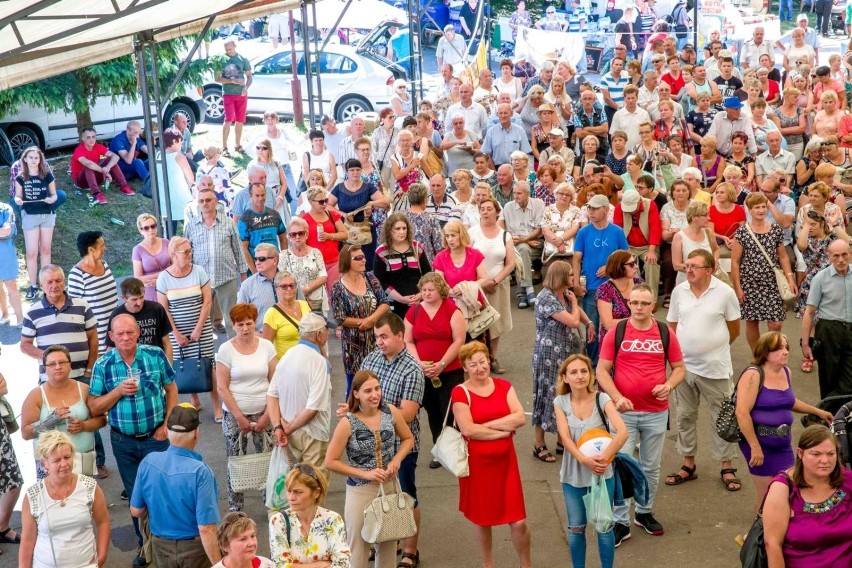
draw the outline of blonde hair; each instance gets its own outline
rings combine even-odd
[[[460,220],[455,219],[450,221],[443,227],[441,240],[442,240],[442,248],[449,248],[447,243],[446,236],[447,232],[457,233],[459,236],[459,244],[463,247],[469,247],[472,242],[466,227]]]
[[[64,432],[57,430],[52,430],[39,435],[35,451],[38,458],[45,462],[53,452],[63,446],[69,446],[73,455],[76,450],[75,446],[70,437]]]
[[[148,219],[152,220],[157,225],[157,221],[153,214],[147,213],[142,213],[137,217],[136,222],[137,229],[141,231],[143,222]]]

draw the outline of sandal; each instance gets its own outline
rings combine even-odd
[[[664,309],[668,309],[670,306],[670,296],[667,295],[664,300],[662,306]]]
[[[732,492],[739,491],[742,486],[742,482],[735,475],[737,470],[732,468],[725,468],[720,471],[720,474],[722,481],[725,485],[726,490]],[[726,475],[732,475],[735,477],[727,478],[723,477]]]
[[[691,480],[697,479],[696,471],[697,469],[697,465],[690,468],[684,465],[682,465],[680,470],[666,476],[665,484],[671,486],[676,486]],[[687,473],[686,477],[680,475],[680,471]]]
[[[496,358],[492,358],[490,362],[491,364],[491,370],[493,374],[501,375],[506,373],[506,369],[501,367],[501,366]]]
[[[561,443],[557,442],[555,449],[556,454],[561,455],[565,454],[564,453],[564,447]]]
[[[556,461],[556,458],[547,449],[546,445],[541,445],[543,446],[534,447],[533,456],[543,462],[548,463],[552,463]]]
[[[401,560],[397,563],[397,568],[417,568],[419,565],[419,550],[415,553],[403,552],[401,556]],[[404,562],[405,559],[411,560],[411,563]]]
[[[801,371],[805,373],[812,373],[814,368],[814,359],[803,359],[801,366]]]
[[[7,537],[8,533],[13,529],[8,528],[5,530],[0,532],[0,543],[20,544],[21,540],[21,536],[19,532],[16,532],[14,537]]]

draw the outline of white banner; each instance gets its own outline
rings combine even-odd
[[[524,59],[539,70],[543,62],[549,59],[555,59],[566,60],[576,67],[578,63],[584,55],[585,44],[584,40],[585,34],[581,33],[571,33],[555,31],[548,31],[526,28],[519,28],[515,48],[515,60]]]

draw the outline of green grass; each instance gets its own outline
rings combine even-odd
[[[68,172],[72,148],[66,148],[48,158],[56,179],[57,188],[65,190],[69,198],[58,211],[52,249],[52,262],[62,267],[67,273],[80,259],[76,245],[76,239],[79,232],[97,230],[103,232],[107,248],[105,259],[116,277],[132,276],[132,249],[142,239],[136,228],[136,216],[146,212],[153,213],[153,201],[139,194],[130,197],[120,193],[114,182],[105,194],[108,201],[106,205],[88,206],[87,192],[78,195]],[[200,124],[193,135],[193,147],[197,149],[209,144],[221,144],[221,126]],[[18,283],[20,290],[25,290],[28,285],[25,261],[25,247],[23,232],[19,230],[15,238],[19,269]],[[239,167],[245,170],[232,180],[239,187],[247,182],[245,171],[251,159],[243,154],[234,154],[233,159],[222,158],[228,170]],[[243,135],[244,146],[265,128],[258,124],[246,124]],[[302,138],[304,130],[296,129],[290,132],[293,139]],[[4,166],[0,171],[0,179],[8,179],[10,169]],[[137,193],[142,182],[136,178],[129,183]],[[123,226],[110,222],[111,217],[123,221]]]

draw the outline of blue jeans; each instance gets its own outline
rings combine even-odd
[[[139,465],[144,457],[151,453],[165,451],[169,446],[168,440],[159,441],[151,437],[143,440],[139,440],[119,434],[111,429],[110,433],[112,449],[124,489],[129,498],[132,496]],[[139,546],[141,547],[143,542],[137,519],[133,517],[133,523]]]
[[[793,17],[792,0],[779,0],[779,19],[783,21],[793,21]],[[787,17],[785,19],[785,12]]]
[[[626,412],[621,415],[628,433],[628,439],[620,451],[632,456],[636,446],[637,440],[641,440],[639,455],[639,461],[648,480],[649,492],[649,500],[646,507],[636,506],[636,514],[648,513],[652,511],[654,499],[658,486],[661,459],[668,420],[668,410],[658,412]],[[630,501],[628,498],[623,505],[614,507],[614,515],[616,523],[629,524],[629,515]]]
[[[585,529],[587,522],[585,505],[582,498],[590,491],[590,487],[575,487],[564,482],[562,486],[568,519],[568,540],[573,568],[584,568],[586,564],[586,536]],[[604,533],[597,532],[598,548],[602,568],[612,568],[614,563],[615,545],[614,532],[611,530]],[[614,476],[604,480],[612,503],[614,495]],[[583,530],[577,531],[571,530],[575,528]]]
[[[119,168],[125,176],[126,180],[129,180],[137,176],[141,180],[145,180],[149,174],[148,166],[143,160],[136,158],[129,164],[120,159],[118,163]]]
[[[593,324],[596,335],[598,333],[600,321],[596,305],[595,296],[596,290],[587,290],[587,294],[581,298],[581,306],[583,310],[587,315]],[[593,364],[597,366],[599,345],[602,339],[596,336],[595,341],[586,344],[587,353]]]

